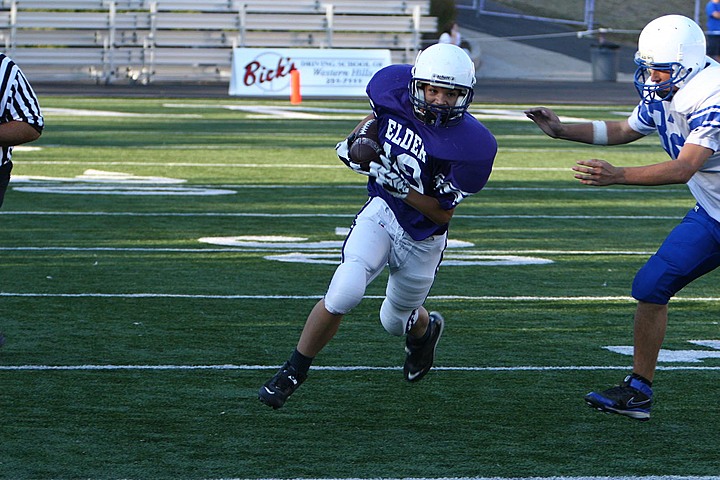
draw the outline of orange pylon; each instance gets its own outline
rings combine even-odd
[[[298,69],[294,69],[290,72],[291,76],[291,90],[290,103],[294,105],[300,104],[302,100],[300,88],[300,73]]]

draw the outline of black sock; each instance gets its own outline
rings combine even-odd
[[[302,354],[295,348],[289,360],[290,365],[294,367],[297,372],[306,375],[313,361],[314,357],[308,357]]]
[[[430,335],[431,331],[431,325],[429,320],[425,333],[422,336],[418,337],[413,336],[409,334],[408,335],[409,338],[411,342],[412,343],[416,345],[420,345],[426,342],[428,339]]]
[[[633,372],[631,375],[631,377],[636,379],[642,382],[647,385],[647,386],[652,387],[652,381],[651,381],[640,375]]]

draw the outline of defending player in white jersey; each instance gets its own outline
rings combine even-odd
[[[473,98],[475,75],[473,62],[463,50],[451,44],[436,44],[419,53],[414,65],[392,65],[379,71],[368,84],[367,92],[378,127],[382,163],[373,163],[369,172],[360,169],[348,156],[353,136],[338,144],[337,153],[341,160],[352,169],[368,176],[368,200],[356,217],[343,247],[341,264],[337,268],[324,298],[317,303],[308,317],[296,348],[286,363],[259,389],[259,399],[268,406],[279,409],[305,379],[313,359],[336,333],[343,317],[360,303],[369,284],[388,266],[389,272],[386,295],[379,312],[381,324],[391,335],[406,336],[405,379],[412,382],[422,379],[433,365],[436,348],[444,327],[444,319],[439,313],[427,311],[423,305],[434,281],[447,241],[448,226],[456,207],[464,198],[481,190],[488,180],[497,149],[494,136],[466,110]]]
[[[638,66],[634,82],[642,100],[626,120],[572,124],[563,124],[555,113],[546,108],[534,108],[525,112],[548,136],[590,144],[609,145],[628,144],[656,131],[670,159],[640,167],[617,167],[599,159],[581,160],[573,168],[576,178],[583,184],[597,186],[617,184],[644,185],[687,184],[697,203],[668,236],[658,250],[636,274],[632,287],[632,295],[638,302],[634,318],[634,353],[633,370],[620,385],[601,392],[591,392],[584,397],[589,405],[602,411],[620,414],[640,420],[649,420],[653,394],[652,385],[659,353],[666,331],[669,299],[689,283],[720,266],[720,107],[720,65],[706,55],[705,37],[701,28],[690,19],[679,15],[668,15],[653,20],[641,31],[635,61]]]

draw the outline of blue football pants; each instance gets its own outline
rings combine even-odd
[[[720,223],[710,217],[702,207],[696,205],[670,233],[657,251],[636,274],[632,287],[632,296],[639,301],[664,305],[679,291],[694,280],[720,266]]]

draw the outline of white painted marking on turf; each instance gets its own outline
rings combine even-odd
[[[298,163],[290,164],[268,163],[214,163],[192,162],[158,162],[136,161],[77,161],[71,160],[63,161],[29,160],[22,164],[35,165],[74,165],[97,166],[150,166],[173,167],[218,168],[269,168],[292,169],[336,169],[340,170],[348,168],[341,163],[333,164],[304,164]],[[493,170],[526,171],[571,172],[570,167],[523,167],[493,167]],[[618,191],[625,192],[634,190],[623,187],[605,187],[601,189],[586,187],[579,190],[592,191]],[[652,189],[635,189],[635,191],[654,192],[660,192],[664,190]],[[210,148],[205,145],[200,145],[195,148],[206,150]],[[688,190],[681,188],[667,190],[677,192]],[[557,188],[556,191],[563,191],[568,189]],[[183,145],[183,150],[192,147]],[[527,151],[537,152],[538,148]],[[287,188],[295,188],[295,186],[287,186]],[[233,146],[224,148],[238,148]],[[168,147],[156,147],[165,149]]]
[[[116,161],[109,162],[93,161],[28,161],[23,164],[46,165],[85,165],[126,166],[161,166],[184,167],[209,168],[249,168],[253,169],[260,168],[299,169],[305,170],[318,169],[346,169],[347,167],[341,164],[305,164],[297,163],[293,164],[269,163],[206,163],[166,162],[162,163],[158,162],[138,162]],[[493,167],[493,170],[500,171],[527,171],[550,172],[571,172],[570,167]],[[585,188],[585,190],[590,190],[590,188]]]
[[[456,218],[483,219],[549,219],[594,220],[652,220],[665,219],[678,220],[683,216],[667,216],[647,215],[643,216],[631,215],[468,215],[460,214],[453,217]]]
[[[29,152],[40,151],[44,148],[43,147],[33,146],[23,145],[13,146],[13,151],[16,152]]]
[[[237,248],[182,248],[160,247],[72,247],[58,246],[36,247],[18,246],[20,247],[0,247],[0,251],[86,251],[91,252],[95,251],[112,252],[153,252],[204,253],[229,252],[238,252]],[[590,256],[597,255],[608,256],[612,255],[619,256],[634,256],[639,255],[643,256],[652,255],[653,251],[605,251],[601,250],[591,251],[556,250],[544,250],[534,249],[532,250],[465,250],[465,253],[471,253],[475,255],[535,255]],[[273,247],[266,245],[262,248],[246,248],[242,251],[255,251],[259,252],[266,251],[270,248],[278,248],[277,244]],[[327,248],[327,251],[334,251],[337,247]],[[291,248],[297,248],[294,244]]]
[[[527,257],[511,255],[478,255],[470,253],[458,254],[446,250],[442,263],[443,267],[456,266],[502,266],[533,265],[550,264],[555,262],[551,260],[534,257]],[[282,254],[265,256],[264,258],[268,260],[277,261],[288,263],[304,263],[337,265],[339,262],[339,252],[331,253],[311,253],[294,252]],[[307,247],[301,246],[297,248],[305,248]]]
[[[304,242],[305,238],[298,240],[272,241],[270,242],[258,240],[257,237],[244,236],[236,237],[203,237],[198,240],[199,242],[217,245],[240,247],[270,249],[338,249],[342,247],[342,241],[337,241],[333,240],[329,241]]]
[[[73,177],[28,176],[15,175],[11,178],[11,182],[22,182],[24,183],[42,181],[63,182],[105,183],[138,184],[179,184],[187,182],[187,180],[168,177],[150,176],[140,176],[128,173],[120,172],[114,172],[91,169],[87,169],[80,175]]]
[[[43,193],[109,195],[195,195],[228,195],[237,194],[235,190],[222,189],[209,187],[185,186],[165,186],[169,184],[184,184],[186,180],[166,177],[150,176],[139,176],[128,173],[88,169],[82,174],[72,178],[62,177],[53,177],[13,176],[11,180],[13,184],[13,190],[22,192]],[[48,183],[36,184],[37,179]],[[17,182],[26,184],[25,185],[15,186]]]
[[[170,298],[203,299],[235,300],[258,299],[276,299],[287,300],[320,299],[324,295],[309,295],[299,296],[277,295],[203,295],[181,294],[145,293],[78,293],[74,294],[64,293],[22,293],[0,292],[0,297],[24,297],[47,298]],[[364,298],[385,298],[379,296],[375,297],[367,296]]]
[[[311,217],[336,218],[353,218],[355,214],[321,214],[323,213],[311,214],[253,213],[215,213],[211,212],[189,213],[161,212],[76,212],[38,211],[0,211],[0,215],[45,216],[103,216],[158,217],[228,217],[271,218],[275,217],[284,218],[307,218]]]
[[[510,255],[480,255],[469,252],[461,253],[449,252],[444,255],[442,266],[501,266],[534,265],[543,265],[555,263],[548,259],[533,257]]]
[[[243,235],[245,236],[215,237],[203,237],[198,240],[199,242],[217,245],[251,248],[282,249],[340,249],[343,244],[343,240],[330,241],[306,242],[307,238],[299,237],[290,237],[276,236],[269,240],[265,240],[266,236]],[[471,242],[460,241],[450,239],[447,243],[447,248],[465,248],[474,246]]]
[[[697,345],[714,349],[712,350],[679,350],[661,349],[659,352],[658,361],[663,362],[700,363],[705,359],[720,358],[720,341],[716,340],[690,340],[687,342]],[[633,346],[605,346],[604,348],[612,352],[628,356],[633,356],[634,350]]]
[[[144,196],[153,195],[196,196],[225,195],[232,195],[237,193],[236,191],[224,189],[217,189],[186,187],[141,186],[126,186],[117,184],[112,186],[74,185],[42,186],[29,186],[13,187],[14,191],[33,193],[68,194],[81,195],[142,195]]]
[[[309,120],[346,119],[350,120],[361,119],[368,114],[368,109],[327,109],[306,107],[288,106],[282,106],[227,104],[207,104],[203,105],[195,104],[173,104],[169,103],[162,106],[169,108],[188,108],[221,109],[248,112],[247,118],[256,119],[294,119]],[[337,115],[337,113],[351,113],[355,115]],[[328,115],[328,113],[333,113],[333,115]]]
[[[0,292],[0,297],[68,298],[172,298],[195,299],[240,300],[315,300],[323,298],[324,294],[312,295],[224,295],[190,294],[146,293],[60,293]],[[527,301],[540,302],[637,302],[634,298],[627,296],[527,296],[473,296],[451,295],[428,296],[428,300],[439,301],[480,301],[523,302]],[[673,297],[670,302],[720,302],[720,297]],[[385,299],[383,295],[367,295],[362,298],[371,299]]]
[[[261,115],[248,115],[248,118],[272,118],[295,119],[312,119],[323,120],[340,118],[336,113],[351,113],[356,115],[347,118],[362,118],[368,113],[368,109],[348,109],[305,107],[274,105],[276,106],[258,105],[228,104],[195,104],[167,103],[162,105],[167,108],[188,108],[223,109],[256,113]],[[527,122],[532,121],[525,115],[523,110],[515,109],[483,108],[473,106],[470,110],[473,115],[480,120],[493,119],[518,121]],[[582,123],[592,121],[581,117],[561,116],[561,121],[568,123]]]
[[[560,188],[550,187],[485,187],[483,191],[521,191],[554,192],[562,193],[567,192],[582,192],[598,194],[631,193],[654,194],[670,193],[689,194],[686,187],[671,188],[655,188],[651,189],[645,188],[617,187],[610,186],[601,189],[585,187],[564,187]],[[272,184],[249,184],[211,185],[215,187],[242,189],[277,189],[300,190],[308,189],[319,190],[335,190],[339,188],[366,190],[366,185],[363,183],[351,185],[294,185]],[[61,162],[39,161],[23,161],[23,164],[54,165],[108,165],[112,164],[140,166],[167,165],[166,163],[160,164],[135,162],[131,163],[125,162]],[[187,166],[226,166],[229,164],[192,164]]]
[[[91,252],[95,251],[104,252],[143,252],[148,253],[159,252],[166,253],[170,252],[185,253],[207,253],[238,252],[238,248],[180,248],[158,247],[0,247],[0,251],[84,251]],[[268,248],[246,248],[242,252],[267,252]],[[333,251],[335,248],[323,251]]]
[[[228,237],[207,237],[210,238],[232,238],[236,241],[264,242],[268,243],[272,243],[279,242],[277,243],[292,242],[303,242],[308,239],[305,237],[297,237],[274,235],[242,235],[244,236]]]
[[[437,478],[415,477],[393,478],[344,478],[342,479],[327,477],[321,479],[315,478],[297,478],[289,480],[720,480],[720,476],[685,476],[663,475],[661,476],[579,476],[574,477],[568,476],[538,477],[447,477]],[[249,480],[241,478],[223,478],[213,480]],[[261,480],[287,480],[289,479],[281,479],[265,478]]]
[[[689,192],[686,187],[672,188],[655,188],[651,189],[645,188],[615,187],[611,187],[596,189],[585,187],[570,187],[566,188],[544,187],[485,187],[482,191],[508,191],[553,192],[561,193],[572,192],[581,192],[603,194],[627,193],[656,194],[672,193],[684,195],[689,199]],[[219,185],[225,188],[250,189],[282,189],[301,190],[305,189],[334,190],[340,188],[366,190],[366,186],[363,182],[362,184],[346,185],[292,185],[264,184],[260,185],[246,184]]]
[[[254,371],[277,370],[281,365],[237,365],[231,364],[209,365],[116,365],[112,364],[106,365],[89,364],[83,365],[27,365],[0,365],[0,371],[58,371],[129,370],[172,371],[217,370],[222,371],[231,370]],[[631,365],[621,366],[527,366],[505,367],[452,367],[434,366],[432,370],[443,371],[484,372],[527,372],[570,371],[628,370]],[[403,367],[394,366],[390,367],[372,366],[311,366],[312,371],[337,371],[341,372],[356,371],[398,371]],[[656,370],[673,371],[720,371],[720,367],[700,366],[658,366]]]
[[[98,117],[133,117],[156,118],[166,118],[170,117],[177,118],[202,118],[202,115],[194,114],[150,114],[108,111],[85,109],[57,108],[46,107],[42,107],[43,114],[52,116],[56,115],[69,116]]]
[[[340,214],[305,213],[235,213],[223,212],[187,213],[165,212],[81,212],[29,211],[0,211],[0,215],[16,215],[29,216],[36,215],[73,216],[119,216],[158,217],[162,216],[171,217],[233,217],[264,218],[354,218],[356,213]],[[587,220],[679,220],[683,215],[668,216],[652,215],[615,215],[517,215],[473,215],[455,214],[453,218],[476,219],[492,220],[497,219],[548,219]]]
[[[300,168],[305,170],[314,168],[317,169],[347,169],[343,164],[324,165],[320,164],[299,164],[255,163],[208,163],[186,162],[139,162],[117,161],[25,161],[22,164],[45,165],[84,165],[89,166],[93,165],[110,166],[157,166],[180,167],[219,168],[281,168],[286,169],[291,168],[295,169]],[[202,149],[207,149],[203,145]],[[183,149],[187,148],[183,145]]]

